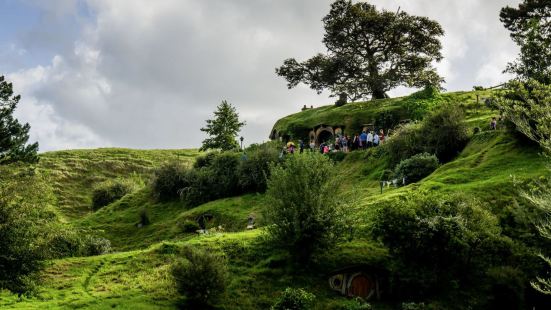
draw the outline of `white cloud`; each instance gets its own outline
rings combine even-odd
[[[148,148],[179,147],[197,147],[203,138],[199,129],[223,98],[235,105],[248,124],[242,133],[248,143],[266,140],[272,125],[278,118],[299,111],[304,104],[317,106],[332,102],[326,95],[318,96],[307,87],[301,86],[289,91],[284,80],[275,75],[274,70],[286,58],[293,57],[302,60],[324,50],[321,40],[323,33],[321,19],[328,11],[331,0],[280,1],[216,0],[166,0],[153,2],[148,0],[88,0],[88,5],[94,16],[91,22],[81,20],[81,30],[70,48],[62,48],[49,64],[19,70],[8,75],[23,96],[18,116],[31,123],[33,137],[39,140],[42,150],[104,145]],[[475,84],[493,83],[501,78],[500,71],[517,52],[497,17],[500,8],[511,1],[443,1],[373,0],[373,4],[395,11],[399,6],[409,13],[428,16],[439,21],[447,32],[443,40],[445,60],[437,65],[450,90],[469,89]],[[46,9],[40,1],[33,1],[51,15],[79,14],[75,2],[59,0]],[[393,96],[406,94],[411,90],[400,88],[391,92]]]

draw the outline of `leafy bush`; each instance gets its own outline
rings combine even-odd
[[[508,266],[501,266],[492,268],[487,272],[490,279],[491,287],[491,297],[488,301],[488,308],[493,309],[524,309],[524,295],[526,279],[521,271]]]
[[[350,299],[342,301],[339,300],[339,304],[328,307],[329,309],[334,310],[371,310],[372,308],[371,304],[370,304],[366,302],[362,299],[358,297],[359,298]]]
[[[419,181],[430,174],[437,169],[439,165],[438,158],[434,155],[426,153],[421,153],[423,154],[418,154],[400,162],[395,168],[395,177],[399,179],[405,178],[408,183],[413,183]]]
[[[465,123],[465,117],[464,113],[460,107],[449,104],[443,106],[428,117],[423,120],[420,132],[420,136],[423,147],[423,151],[431,154],[435,154],[441,162],[448,162],[458,155],[466,145],[468,141],[467,127]]]
[[[340,152],[330,152],[329,154],[328,152],[328,157],[335,163],[343,161],[346,158],[347,154],[348,153]]]
[[[96,186],[93,191],[92,202],[92,206],[95,211],[121,198],[125,195],[133,191],[134,185],[128,181],[122,180],[108,180],[110,181],[103,182]]]
[[[315,299],[315,295],[304,290],[300,288],[296,289],[292,288],[286,288],[285,290],[272,307],[271,310],[307,310],[311,309]]]
[[[225,260],[221,257],[214,254],[210,251],[188,247],[185,247],[182,251],[183,258],[176,261],[172,268],[172,274],[176,283],[178,292],[187,297],[188,302],[193,305],[204,305],[211,304],[217,301],[220,296],[225,291],[228,281],[228,274]]]
[[[200,229],[200,227],[197,222],[188,220],[185,220],[184,222],[179,225],[182,231],[188,233],[193,233]]]
[[[155,171],[152,183],[152,189],[157,198],[161,201],[167,201],[179,198],[179,191],[187,185],[183,181],[187,168],[180,163],[176,162],[172,162],[162,166]]]
[[[459,288],[465,289],[483,283],[488,268],[503,261],[511,252],[510,240],[502,236],[496,217],[478,205],[476,201],[470,200],[463,197],[432,196],[422,192],[394,202],[378,209],[372,223],[373,236],[383,242],[393,256],[392,267],[396,285],[396,293],[402,297],[421,298]]]
[[[210,172],[209,176],[210,192],[212,196],[211,200],[233,196],[240,194],[238,183],[238,168],[240,164],[240,154],[232,152],[226,152],[217,154],[212,161],[210,166],[207,168]]]
[[[264,145],[257,146],[252,150],[247,150],[248,157],[240,163],[238,171],[239,185],[243,192],[265,192],[267,185],[267,180],[269,177],[270,165],[279,161],[279,150],[271,145],[263,144]]]
[[[85,248],[86,256],[102,255],[103,254],[109,253],[111,250],[111,242],[107,239],[98,237],[88,236],[87,237],[85,243]]]
[[[422,90],[412,94],[403,100],[402,105],[407,109],[408,113],[413,120],[421,120],[433,109],[440,103],[442,102],[442,98],[438,89],[432,86],[428,86]]]
[[[201,168],[210,166],[210,165],[215,157],[217,153],[211,152],[204,155],[197,157],[195,162],[193,166],[195,168]]]
[[[411,124],[403,126],[397,129],[391,139],[383,145],[390,160],[393,165],[416,154],[425,152],[436,155],[440,162],[448,162],[460,153],[466,145],[468,141],[467,129],[464,119],[464,115],[461,109],[457,106],[447,104],[434,111],[419,124]]]
[[[307,261],[314,251],[334,244],[342,234],[346,227],[346,220],[342,198],[339,194],[337,175],[333,163],[326,157],[317,153],[312,153],[299,156],[290,156],[282,165],[272,166],[270,179],[268,183],[267,197],[269,201],[265,210],[265,218],[269,224],[267,231],[273,242],[290,251],[298,261]]]
[[[150,224],[151,222],[149,216],[149,214],[146,208],[145,207],[140,209],[139,214],[140,222],[138,223],[142,226],[145,226]]]

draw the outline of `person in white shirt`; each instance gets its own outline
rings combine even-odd
[[[378,146],[380,141],[379,140],[379,135],[375,134],[373,137],[373,144],[374,146]]]
[[[369,148],[373,146],[373,142],[374,136],[373,138],[373,133],[370,131],[367,135],[367,147]]]

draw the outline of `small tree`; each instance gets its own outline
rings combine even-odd
[[[424,17],[412,16],[404,12],[378,11],[375,6],[364,2],[353,3],[349,0],[336,0],[332,5],[329,13],[323,20],[325,32],[323,42],[328,49],[328,54],[319,54],[300,64],[293,58],[285,60],[283,66],[276,69],[276,73],[287,80],[290,89],[304,82],[319,93],[326,89],[330,90],[333,97],[345,94],[353,101],[370,96],[376,99],[387,97],[386,92],[398,86],[423,87],[428,85],[439,86],[443,80],[432,66],[432,62],[442,60],[440,37],[445,33],[437,22]],[[343,103],[343,96],[339,102]]]
[[[228,283],[228,273],[226,264],[223,258],[214,254],[210,251],[185,247],[182,252],[184,259],[177,260],[172,268],[172,273],[176,282],[178,292],[186,296],[190,305],[202,306],[214,303],[224,292]]]
[[[215,112],[214,111],[215,118],[206,121],[206,127],[199,129],[210,136],[202,142],[201,151],[205,151],[210,149],[231,150],[240,147],[236,139],[236,138],[240,130],[246,123],[239,121],[239,116],[235,108],[224,99]]]
[[[13,117],[13,113],[21,97],[17,95],[14,96],[12,83],[6,82],[3,76],[0,76],[0,164],[5,164],[18,161],[29,162],[38,162],[38,157],[37,153],[38,149],[38,143],[26,145],[29,138],[30,125],[28,123],[21,125],[17,119]]]
[[[339,194],[339,186],[334,166],[330,159],[317,153],[291,156],[282,165],[272,166],[267,193],[269,201],[265,210],[265,217],[270,225],[267,228],[269,236],[274,242],[287,249],[299,261],[307,261],[315,250],[335,244],[346,228],[346,215],[344,211],[342,198]]]
[[[534,79],[542,83],[551,84],[551,6],[548,0],[524,0],[517,8],[507,7],[501,9],[500,18],[506,28],[511,32],[511,36],[513,40],[520,48],[520,53],[518,58],[515,62],[509,63],[505,71],[517,74],[517,76],[523,79]]]

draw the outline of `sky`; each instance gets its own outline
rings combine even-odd
[[[328,13],[331,0],[119,0],[0,0],[0,74],[13,83],[16,92],[23,96],[15,113],[19,120],[31,124],[31,142],[39,141],[41,151],[81,148],[109,147],[150,148],[198,148],[205,136],[200,130],[222,100],[227,100],[235,107],[246,124],[241,133],[246,145],[268,140],[270,129],[277,119],[298,111],[304,105],[317,107],[335,102],[325,93],[318,95],[304,85],[288,90],[284,79],[275,75],[275,69],[288,57],[301,61],[326,50],[321,42],[323,31],[321,19]],[[502,72],[507,63],[516,57],[518,50],[499,20],[499,9],[505,6],[518,6],[519,0],[371,0],[378,8],[393,11],[400,9],[411,14],[426,16],[439,22],[446,33],[442,40],[444,60],[434,65],[445,79],[447,91],[471,90],[474,85],[494,86],[511,78]],[[406,95],[416,90],[401,87],[388,93],[393,97]]]

